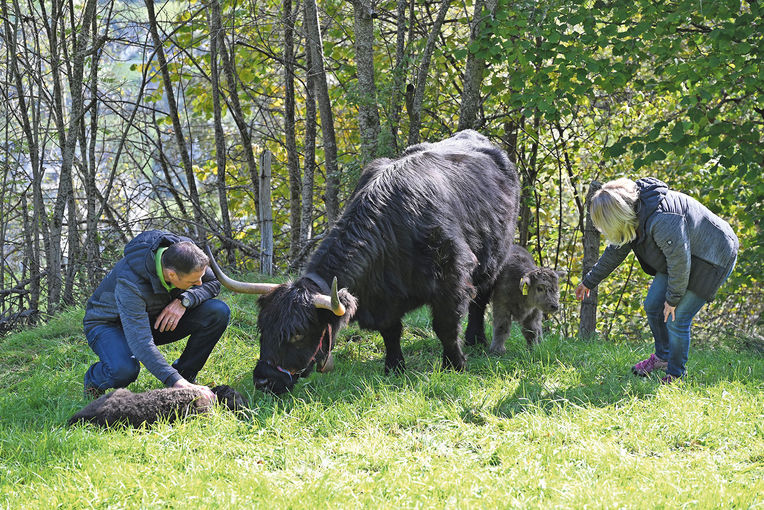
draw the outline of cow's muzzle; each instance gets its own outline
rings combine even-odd
[[[257,363],[253,371],[253,381],[255,388],[276,394],[282,394],[292,390],[300,374],[292,374],[287,371],[268,362],[260,359]]]

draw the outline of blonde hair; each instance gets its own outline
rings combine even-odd
[[[620,178],[604,184],[592,197],[590,207],[590,215],[595,226],[606,238],[613,245],[622,246],[636,239],[637,234],[638,220],[635,209],[635,205],[639,197],[639,193],[635,182],[627,178]]]

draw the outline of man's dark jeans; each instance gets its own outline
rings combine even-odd
[[[213,349],[227,327],[230,315],[229,307],[222,301],[215,299],[210,299],[186,311],[173,331],[161,332],[153,328],[156,317],[150,318],[155,345],[163,345],[177,341],[190,335],[185,348],[180,357],[173,364],[183,378],[194,383],[197,374],[204,365]],[[101,359],[89,368],[84,377],[85,388],[94,388],[101,391],[111,388],[121,388],[127,386],[136,379],[140,370],[140,364],[134,357],[128,346],[121,324],[103,324],[89,329],[86,333],[89,346]]]

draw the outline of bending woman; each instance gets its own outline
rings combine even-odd
[[[635,181],[621,178],[604,184],[591,198],[590,212],[593,223],[610,243],[598,261],[575,290],[576,298],[581,301],[624,260],[630,251],[634,252],[643,270],[654,277],[644,302],[648,323],[655,341],[655,354],[631,367],[634,374],[645,376],[658,369],[666,371],[662,383],[670,383],[686,374],[685,365],[688,360],[691,322],[705,303],[710,302],[733,270],[737,257],[739,242],[730,225],[694,199],[684,194],[668,189],[667,185],[655,178],[645,178]]]

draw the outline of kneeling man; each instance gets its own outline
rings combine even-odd
[[[226,304],[214,298],[220,292],[220,285],[209,267],[209,258],[190,239],[169,232],[156,230],[141,233],[125,246],[124,255],[88,300],[83,322],[88,344],[101,360],[88,369],[84,377],[85,394],[95,398],[108,389],[126,387],[137,378],[141,363],[167,387],[197,387],[194,380],[228,325],[230,310]],[[170,365],[156,347],[188,337],[187,345],[178,359]],[[207,397],[214,400],[211,390],[205,386],[198,386]]]

